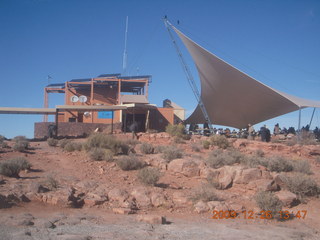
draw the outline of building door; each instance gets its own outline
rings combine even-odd
[[[133,114],[126,114],[126,116],[123,116],[122,120],[126,118],[126,132],[130,132],[130,130],[129,128],[132,123],[134,118],[138,125],[138,132],[145,132],[146,114],[134,114],[134,117]]]

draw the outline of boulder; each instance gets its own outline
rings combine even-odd
[[[241,184],[247,184],[251,181],[254,181],[262,178],[262,171],[260,169],[256,168],[248,168],[250,169],[245,169],[240,172],[240,174],[237,174],[237,175],[234,180],[234,183]]]
[[[131,209],[129,208],[113,208],[112,211],[117,214],[131,214],[135,212]]]
[[[276,176],[275,174],[274,180],[277,185],[282,189],[284,189],[286,187],[286,183],[285,181],[286,177],[285,176],[281,174],[277,174]]]
[[[281,192],[276,193],[276,195],[285,207],[291,207],[295,206],[299,204],[299,202],[297,198],[296,194],[293,193],[285,190],[279,191]]]
[[[113,189],[108,192],[108,196],[111,201],[116,201],[120,203],[124,202],[129,196],[129,194],[124,190],[116,188]]]
[[[195,211],[198,213],[204,213],[209,211],[210,209],[210,208],[207,203],[203,202],[204,201],[201,201],[197,202],[194,206]]]
[[[173,193],[173,199],[172,197],[173,202],[176,206],[185,207],[188,205],[190,205],[192,203],[184,193],[179,191],[177,191]]]
[[[207,206],[208,206],[210,210],[212,210],[216,208],[216,206],[219,206],[220,205],[220,201],[209,201],[208,203],[207,201]]]
[[[136,188],[131,192],[131,196],[134,198],[138,208],[144,207],[148,207],[151,206],[151,200],[149,196],[148,195],[148,191],[144,188]]]
[[[257,181],[253,182],[258,190],[265,191],[279,191],[280,189],[279,185],[274,181],[276,180],[261,179],[259,180],[255,180]]]
[[[164,194],[158,193],[152,193],[151,196],[151,201],[152,205],[156,207],[165,206],[167,203],[166,196],[165,198]]]
[[[182,174],[187,177],[190,177],[199,176],[200,172],[200,170],[197,163],[191,160],[183,159],[175,159],[168,164],[168,170],[174,173]]]
[[[219,188],[222,189],[226,189],[232,187],[233,181],[238,172],[243,168],[240,166],[224,166],[218,170],[219,172],[218,183],[219,181]]]
[[[162,216],[150,215],[138,215],[137,217],[137,221],[141,222],[145,222],[151,224],[166,224],[166,218]]]

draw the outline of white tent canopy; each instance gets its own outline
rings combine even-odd
[[[243,128],[249,124],[255,124],[281,115],[307,107],[320,107],[320,101],[309,100],[293,96],[274,89],[256,80],[225,62],[193,41],[174,27],[173,28],[189,51],[194,61],[200,76],[201,88],[201,98],[212,123],[227,126],[238,128]],[[199,105],[186,121],[188,123],[204,123],[205,119]]]

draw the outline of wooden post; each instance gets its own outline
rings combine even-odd
[[[55,134],[56,132],[56,137],[58,137],[58,119],[59,111],[60,110],[56,109],[55,120],[56,131]]]
[[[48,108],[48,93],[46,87],[44,90],[44,108]],[[44,114],[43,118],[43,122],[48,122],[48,114]]]
[[[94,94],[94,89],[93,78],[91,78],[91,89],[90,98],[90,102],[91,106],[93,106]],[[93,123],[93,110],[91,113],[91,123]]]
[[[113,124],[114,120],[113,119],[114,115],[114,111],[112,109],[112,114],[111,127],[111,134],[113,134]]]

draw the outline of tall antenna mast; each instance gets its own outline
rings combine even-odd
[[[126,69],[127,71],[126,67],[127,69],[127,43],[128,27],[128,15],[126,18],[126,22],[125,37],[125,43],[123,57],[123,75],[125,76],[127,74]]]

